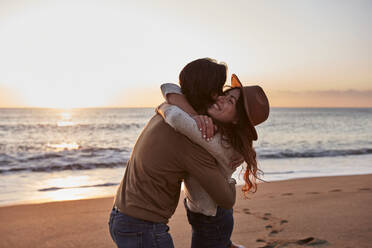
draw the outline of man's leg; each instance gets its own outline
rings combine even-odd
[[[134,218],[126,215],[114,209],[111,213],[110,218],[109,226],[111,235],[113,240],[116,244],[118,248],[126,247],[127,248],[150,248],[155,247],[174,248],[173,241],[169,233],[169,227],[165,224],[159,223],[155,223]]]

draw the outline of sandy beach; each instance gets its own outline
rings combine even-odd
[[[343,176],[299,179],[261,184],[257,193],[244,200],[239,191],[234,211],[235,221],[235,227],[232,240],[248,247],[345,247],[354,248],[372,247],[372,175],[362,175],[358,176]],[[0,207],[0,247],[115,247],[109,235],[107,224],[109,212],[112,206],[113,197],[95,199]],[[176,248],[190,247],[191,232],[181,203],[169,223]]]

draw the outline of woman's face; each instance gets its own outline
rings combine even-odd
[[[208,108],[207,112],[210,117],[223,123],[236,123],[238,119],[236,107],[237,100],[239,99],[240,95],[240,88],[236,88],[230,90],[226,92],[224,96],[218,96],[215,103]]]

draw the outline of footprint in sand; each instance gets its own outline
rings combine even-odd
[[[296,243],[300,245],[306,244],[314,240],[314,238],[312,237],[308,237],[310,238],[300,239],[302,240],[297,240]]]
[[[330,192],[342,192],[342,190],[340,189],[336,189],[329,191]]]
[[[261,218],[264,220],[269,220],[269,218],[271,215],[271,213],[265,213],[263,217]]]
[[[276,248],[274,247],[278,244],[276,243],[271,243],[266,245],[262,247],[259,248]]]
[[[298,240],[295,242],[296,244],[309,246],[322,245],[329,244],[327,240],[325,240],[317,239],[313,237],[309,237],[304,239]]]
[[[286,220],[281,220],[280,224],[282,224],[280,225],[284,224],[289,222]]]
[[[318,192],[306,192],[306,194],[321,194]]]
[[[359,191],[370,191],[372,189],[370,188],[359,188]]]
[[[250,210],[248,208],[244,208],[243,211],[245,214],[251,214]]]
[[[329,245],[328,241],[319,239],[312,237],[308,237],[308,238],[297,240],[273,240],[265,244],[267,245],[260,247],[261,248],[273,248],[278,247],[276,248],[282,247],[286,247],[289,245],[311,246],[325,245]],[[259,242],[266,242],[263,240]]]
[[[274,235],[279,233],[280,232],[276,230],[272,230],[269,234],[270,235]]]
[[[293,193],[283,193],[282,196],[289,196],[293,195]]]
[[[266,225],[265,228],[268,229],[272,228],[272,225]]]
[[[261,239],[256,239],[256,242],[267,242],[265,240]]]
[[[288,245],[288,243],[287,242],[283,242],[278,240],[275,240],[267,242],[265,246],[259,247],[262,248],[269,248],[284,247]]]

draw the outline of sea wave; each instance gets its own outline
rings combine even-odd
[[[345,156],[356,155],[363,155],[372,154],[372,149],[370,148],[364,148],[360,149],[343,149],[325,150],[313,151],[315,150],[301,151],[296,151],[288,150],[269,153],[264,151],[261,155],[258,151],[259,157],[259,158],[264,159],[273,159],[296,158],[305,158],[328,157]]]
[[[296,172],[294,171],[285,171],[273,172],[267,171],[269,172],[264,172],[264,175],[273,175],[288,174],[292,174]]]
[[[37,123],[35,124],[4,124],[0,125],[0,131],[29,131],[36,130],[38,131],[43,130],[58,129],[65,130],[67,129],[78,130],[121,130],[138,129],[144,127],[145,123],[109,123],[89,124],[85,124],[73,123],[70,125],[58,125],[58,123]]]
[[[267,175],[282,175],[295,174],[312,173],[316,173],[320,171],[318,170],[290,170],[286,171],[266,171],[262,174]]]
[[[24,152],[23,146],[19,147],[20,146],[16,147],[8,148],[8,152],[10,151],[10,154],[2,153],[0,153],[0,165],[12,162],[21,162],[21,163],[33,161],[48,160],[63,158],[67,156],[72,155],[84,157],[90,157],[92,158],[110,152],[125,153],[129,153],[131,149],[127,148],[105,147],[84,147],[78,146],[78,148],[69,150],[70,149],[62,149],[59,151],[49,151],[51,152],[39,151],[46,148],[43,146],[28,146],[28,150],[38,151],[35,153],[24,153],[19,158],[20,152]],[[12,151],[16,151],[16,153],[12,155],[9,155],[15,152]]]
[[[73,170],[86,170],[104,168],[109,168],[124,167],[126,163],[126,161],[121,162],[101,163],[76,163],[61,165],[39,166],[17,167],[7,168],[3,168],[5,169],[0,168],[0,174],[6,173],[23,172],[52,172],[56,171]]]
[[[101,147],[82,147],[75,150],[68,150],[48,152],[18,156],[15,154],[12,156],[0,152],[0,174],[4,173],[31,172],[47,172],[71,170],[87,170],[101,168],[113,168],[123,166],[125,165],[129,158],[131,149],[127,148],[121,148],[109,147],[105,148]],[[340,149],[336,150],[323,150],[317,151],[311,150],[299,152],[299,151],[286,150],[280,151],[257,151],[259,155],[259,159],[274,159],[297,158],[306,158],[329,157],[360,155],[372,154],[372,149],[368,148],[362,149],[350,149],[346,150]],[[284,173],[293,173],[292,171]]]

